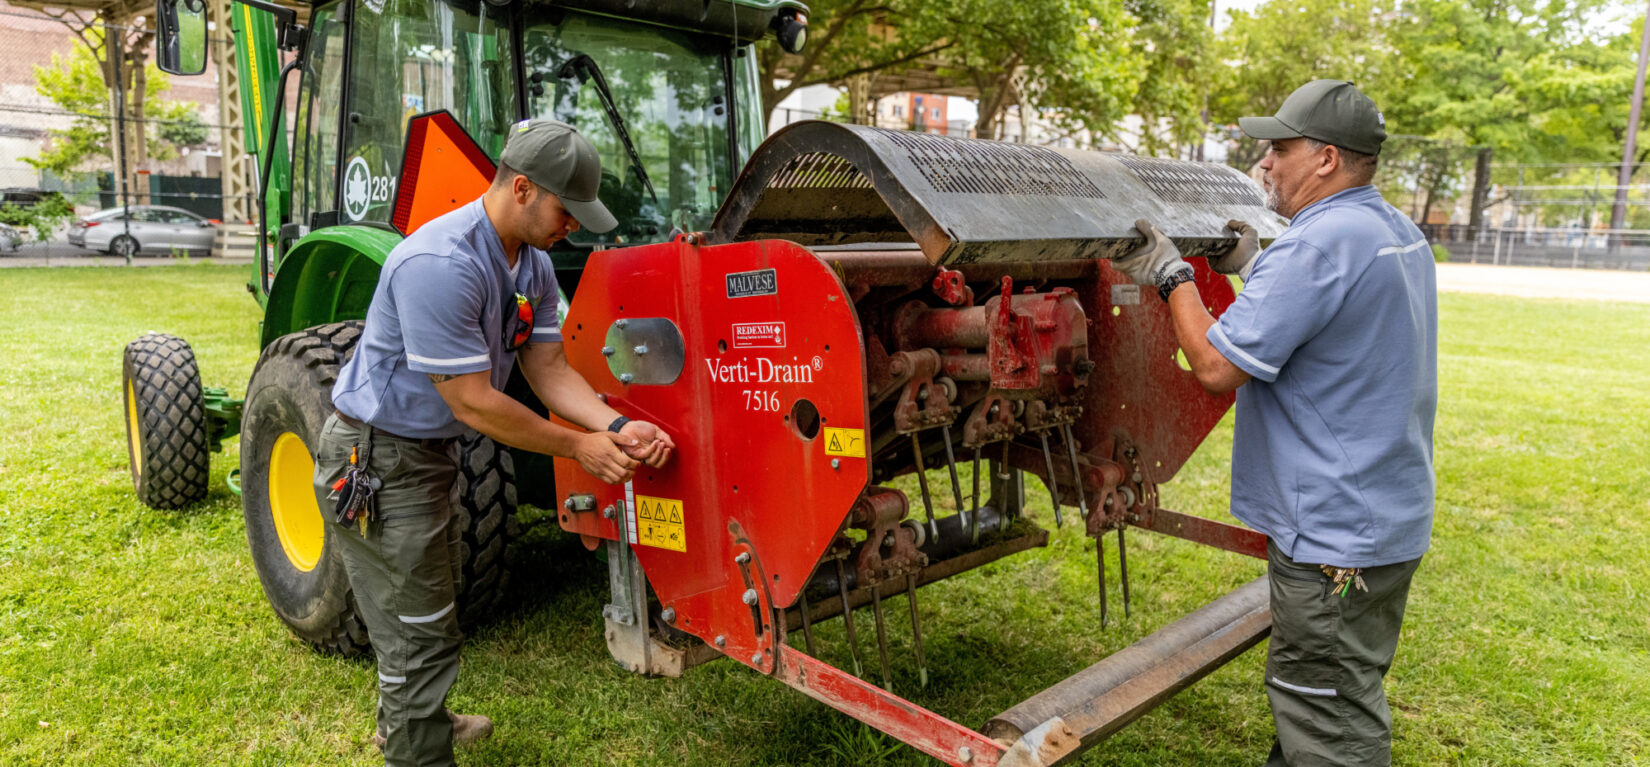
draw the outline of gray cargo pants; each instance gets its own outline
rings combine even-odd
[[[455,583],[457,531],[451,524],[450,492],[457,464],[443,444],[402,439],[374,431],[368,473],[382,480],[375,516],[363,531],[357,524],[343,526],[332,524],[335,503],[327,498],[332,486],[348,466],[351,447],[361,440],[361,431],[333,416],[326,421],[317,450],[315,481],[317,497],[332,534],[328,541],[339,546],[361,618],[365,621],[378,661],[378,732],[385,737],[384,758],[389,767],[454,766],[451,722],[445,710],[445,698],[458,673],[461,636],[456,614]]]
[[[1278,735],[1266,767],[1384,767],[1391,762],[1391,718],[1382,682],[1394,659],[1411,579],[1421,559],[1363,570],[1367,592],[1351,589],[1344,598],[1317,564],[1296,563],[1268,542],[1272,629],[1266,666],[1266,687]]]

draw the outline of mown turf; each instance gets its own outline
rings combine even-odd
[[[257,309],[244,292],[244,268],[0,270],[0,765],[369,765],[375,678],[368,662],[321,656],[290,637],[267,607],[248,555],[238,501],[222,484],[238,453],[235,440],[215,460],[208,503],[180,514],[146,510],[131,496],[118,389],[122,345],[151,328],[176,333],[193,343],[207,381],[240,394],[256,357]],[[1650,385],[1650,306],[1452,296],[1442,297],[1441,406],[1437,432],[1439,491],[1435,546],[1416,579],[1399,660],[1390,677],[1398,765],[1634,765],[1645,758],[1650,727],[1650,616],[1640,598],[1650,587]],[[576,543],[540,524],[532,529],[507,613],[471,637],[452,705],[495,718],[496,737],[459,755],[464,765],[836,765],[925,763],[921,755],[738,665],[714,662],[676,680],[638,678],[611,664],[600,633],[606,570]],[[1142,533],[1130,536],[1135,618],[1102,633],[1094,597],[1092,543],[1068,527],[1049,546],[924,589],[921,602],[933,683],[917,690],[903,599],[889,604],[896,689],[971,726],[1262,572],[1257,562]],[[1088,753],[1082,765],[1258,765],[1272,739],[1257,648]],[[1164,505],[1224,517],[1230,430],[1228,419],[1164,494]],[[823,656],[847,664],[840,622],[819,627]],[[1042,488],[1031,487],[1033,517],[1049,520]],[[870,615],[861,612],[861,640],[870,651]]]

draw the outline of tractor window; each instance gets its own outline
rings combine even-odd
[[[530,84],[529,114],[570,122],[595,145],[602,159],[603,177],[599,197],[620,222],[615,231],[602,235],[582,229],[570,238],[579,244],[663,241],[672,229],[692,231],[707,229],[730,184],[727,88],[723,58],[729,51],[727,42],[662,28],[540,7],[525,33],[524,68]],[[609,118],[593,76],[564,65],[582,54],[596,62],[653,188],[650,192]]]
[[[297,222],[308,224],[313,213],[336,210],[335,187],[343,63],[345,25],[335,13],[343,4],[316,10],[309,53],[303,69],[303,89],[299,101],[298,139],[299,149],[294,155],[294,207]]]
[[[517,112],[509,30],[504,11],[481,1],[460,7],[443,0],[363,0],[356,2],[348,99],[341,208],[343,221],[389,221],[401,165],[406,125],[413,115],[443,109],[450,111],[489,156],[496,158]]]

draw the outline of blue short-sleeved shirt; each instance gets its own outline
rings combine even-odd
[[[1435,489],[1432,436],[1437,399],[1436,372],[1437,316],[1435,266],[1430,247],[1419,229],[1368,185],[1326,197],[1299,212],[1288,230],[1257,257],[1255,267],[1238,298],[1206,334],[1214,347],[1254,379],[1238,389],[1232,477],[1232,514],[1273,539],[1285,554],[1298,561],[1346,567],[1370,567],[1416,559],[1429,548]]]
[[[551,262],[546,252],[523,245],[514,271],[508,264],[501,241],[479,199],[426,223],[392,250],[383,266],[354,357],[345,365],[332,392],[335,407],[347,415],[394,434],[414,438],[457,437],[463,429],[427,374],[464,374],[491,370],[491,384],[502,391],[514,366],[516,353],[506,351],[506,317],[515,314],[515,294],[519,292],[535,305],[532,343],[562,341],[558,316],[559,292]]]

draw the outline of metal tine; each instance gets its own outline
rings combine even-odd
[[[1072,470],[1076,493],[1078,498],[1081,516],[1086,519],[1090,513],[1086,503],[1086,496],[1081,477],[1081,471],[1077,453],[1076,444],[1070,424],[1062,424],[1061,428]]]
[[[835,560],[835,564],[844,621],[846,637],[850,649],[854,670],[856,677],[863,677],[863,668],[859,657],[857,639],[853,619],[853,613],[847,592],[843,562],[840,557]]]
[[[920,441],[917,432],[913,432],[911,436],[918,479],[930,533],[932,539],[938,539],[937,525],[932,503]]]
[[[1048,475],[1047,480],[1047,486],[1050,491],[1054,514],[1057,527],[1063,526],[1057,481],[1055,477],[1055,471],[1053,459],[1049,444],[1047,429],[1039,431],[1042,450]]]
[[[1125,614],[1126,619],[1130,617],[1130,593],[1126,553],[1125,532],[1126,525],[1118,529],[1118,539],[1120,570],[1120,576]]]
[[[1108,626],[1108,598],[1106,586],[1106,564],[1104,550],[1104,533],[1095,537],[1098,567],[1098,589],[1100,605],[1100,623],[1103,630]]]
[[[956,462],[950,429],[948,424],[941,427],[947,461],[949,476],[954,495],[955,507],[960,515],[963,509],[963,497],[960,485],[960,481],[956,466]]]
[[[885,631],[885,623],[880,592],[880,583],[871,587],[880,666],[884,689],[892,691],[891,678],[887,643]]]
[[[811,629],[811,618],[805,588],[799,592],[799,605],[801,612],[801,620],[807,651],[810,656],[818,657],[813,633]]]
[[[972,478],[972,507],[969,518],[970,541],[972,545],[977,544],[979,539],[980,482],[980,475],[979,470],[983,446],[976,446],[973,453]]]
[[[1007,483],[1012,477],[1009,461],[1010,447],[1011,440],[1003,440],[1002,445],[1002,455],[996,478],[1004,483],[1004,492],[1006,496],[1009,491]],[[1004,513],[1004,523],[1011,521],[1011,515]],[[1013,508],[1014,504],[1008,503],[1005,508]],[[1017,509],[1016,514],[1020,513]]]
[[[926,688],[928,681],[928,671],[926,666],[918,606],[916,594],[916,578],[914,574],[906,574],[906,591],[912,620],[913,638],[916,660],[919,672],[920,686]]]

